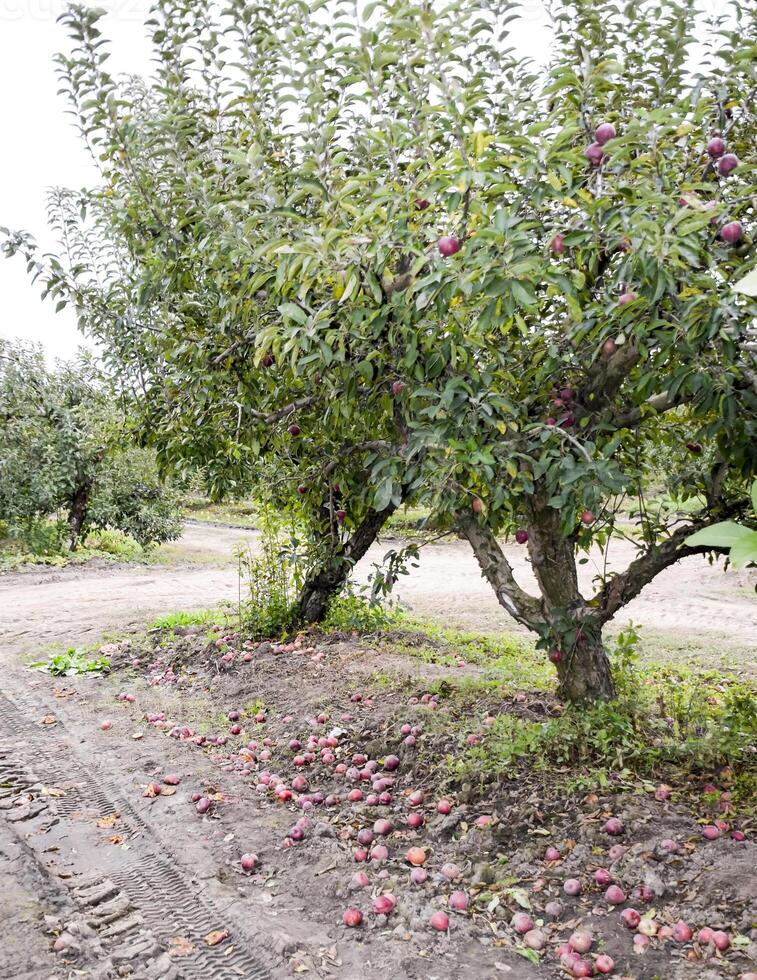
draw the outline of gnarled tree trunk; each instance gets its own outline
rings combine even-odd
[[[529,552],[541,594],[540,598],[530,595],[515,580],[512,568],[490,527],[467,512],[458,514],[458,526],[471,545],[484,575],[494,590],[501,605],[514,618],[541,636],[551,636],[561,655],[557,667],[561,695],[570,702],[612,699],[615,692],[610,666],[601,638],[601,630],[592,619],[592,611],[579,592],[573,541],[561,534],[559,514],[537,498],[529,522]],[[569,647],[562,640],[567,633],[579,634]]]
[[[298,619],[305,623],[320,622],[326,614],[329,602],[345,585],[353,567],[367,552],[378,536],[383,526],[396,509],[396,505],[391,504],[381,511],[369,510],[366,516],[348,540],[329,560],[326,564],[311,574],[304,582],[298,602]]]

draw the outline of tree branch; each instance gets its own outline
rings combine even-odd
[[[463,536],[469,541],[483,574],[494,590],[501,605],[514,619],[533,630],[543,623],[539,600],[523,590],[515,580],[512,567],[505,556],[495,536],[488,526],[479,523],[468,513],[458,511],[456,515],[456,524]]]
[[[747,500],[742,500],[721,509],[716,516],[710,512],[677,529],[664,542],[651,546],[629,565],[625,571],[614,574],[591,600],[588,606],[597,610],[598,615],[591,617],[601,625],[611,619],[617,611],[637,596],[661,571],[687,556],[706,553],[716,549],[711,546],[690,547],[684,544],[687,537],[700,529],[744,511],[748,504]]]

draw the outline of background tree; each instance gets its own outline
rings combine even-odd
[[[181,527],[175,499],[159,479],[154,453],[130,445],[123,404],[118,405],[91,358],[83,356],[76,362],[57,364],[54,370],[47,369],[41,349],[0,340],[0,520],[23,531],[61,511],[66,515],[70,550],[74,550],[90,530],[116,529],[128,534],[143,546],[179,537]]]
[[[76,6],[63,17],[76,44],[60,70],[82,131],[102,169],[102,186],[81,196],[58,195],[53,217],[65,234],[65,254],[45,261],[24,234],[9,238],[7,251],[22,251],[58,302],[74,301],[140,399],[162,462],[192,459],[224,486],[254,470],[267,494],[301,514],[319,556],[301,600],[301,616],[315,619],[390,512],[404,500],[425,502],[466,536],[505,610],[533,630],[556,662],[562,691],[570,699],[611,696],[612,681],[602,638],[603,625],[662,569],[690,551],[683,540],[693,531],[745,506],[745,481],[753,468],[754,378],[743,343],[756,303],[727,286],[753,264],[756,10],[734,2],[709,24],[690,2],[647,0],[631,4],[562,0],[551,3],[553,56],[544,70],[517,57],[507,32],[519,5],[505,0],[451,0],[447,3],[282,1],[273,20],[265,3],[192,4],[160,0],[149,22],[157,63],[154,79],[118,82],[107,73],[97,14]],[[633,521],[640,555],[624,573],[603,573],[588,599],[577,588],[580,551],[628,532],[618,517]],[[671,477],[702,505],[684,526],[651,513],[646,503],[653,447],[668,447]],[[515,581],[497,538],[515,530],[528,547],[540,594],[529,596]]]

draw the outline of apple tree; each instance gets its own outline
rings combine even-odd
[[[47,366],[41,348],[0,340],[0,522],[30,538],[35,528],[62,513],[72,552],[90,530],[115,529],[128,533],[142,546],[176,538],[181,528],[176,499],[160,480],[153,453],[129,443],[128,408],[107,385],[89,354],[69,363],[58,362],[53,369]]]
[[[52,216],[65,235],[60,256],[41,256],[23,232],[8,237],[5,251],[23,253],[53,299],[76,304],[83,327],[97,337],[141,404],[145,430],[166,465],[199,464],[219,489],[252,479],[260,493],[301,516],[316,556],[299,606],[302,619],[317,619],[394,508],[408,500],[424,503],[467,539],[505,611],[532,630],[556,664],[562,693],[571,700],[612,696],[613,684],[602,635],[604,625],[662,570],[690,552],[689,534],[745,511],[754,463],[755,371],[748,340],[757,304],[729,287],[754,265],[757,11],[734,1],[711,22],[686,0],[554,0],[548,7],[548,63],[537,66],[516,48],[519,4],[507,0],[381,1],[281,0],[273,11],[266,2],[157,0],[148,24],[157,65],[152,78],[117,80],[108,73],[97,13],[75,5],[63,16],[74,46],[60,61],[62,83],[103,179],[88,192],[56,194]],[[606,549],[617,535],[632,535],[639,555],[625,571],[600,571],[589,595],[579,587],[578,569],[591,545]],[[527,549],[539,589],[532,595],[517,583],[500,541],[510,533]],[[663,489],[696,503],[685,521],[650,504],[650,491]]]

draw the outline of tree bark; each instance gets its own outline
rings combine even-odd
[[[307,623],[320,622],[327,613],[329,601],[344,587],[354,566],[367,552],[378,536],[383,526],[396,509],[396,505],[390,504],[381,511],[369,510],[365,518],[342,548],[333,555],[326,564],[312,573],[303,584],[298,601],[297,617],[300,622]]]
[[[610,666],[601,638],[601,628],[592,621],[592,612],[579,592],[573,541],[561,534],[559,512],[547,506],[541,498],[535,496],[529,522],[529,553],[542,596],[540,600],[521,588],[515,580],[512,568],[490,527],[467,512],[457,514],[457,525],[471,545],[482,571],[503,607],[512,617],[543,637],[550,636],[561,653],[557,666],[560,694],[565,700],[573,702],[611,699],[615,692]],[[567,633],[577,637],[569,646],[562,640]]]
[[[534,631],[543,623],[539,600],[525,592],[515,580],[512,568],[504,554],[492,530],[485,523],[479,523],[471,514],[459,512],[456,516],[458,529],[470,544],[484,576],[492,587],[499,602],[512,617]]]
[[[615,687],[610,668],[610,664],[602,641],[601,632],[597,632],[590,635],[579,636],[572,650],[563,653],[563,658],[557,665],[559,684],[559,693],[565,700],[573,703],[585,701],[611,700],[615,695]]]
[[[72,499],[68,517],[70,537],[69,544],[69,550],[73,552],[77,547],[87,515],[92,487],[92,482],[81,485],[77,488]]]

